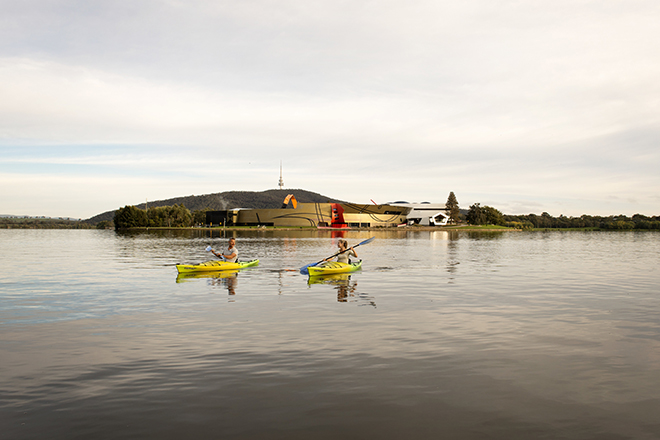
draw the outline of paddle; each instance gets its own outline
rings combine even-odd
[[[213,251],[212,247],[211,246],[207,246],[206,251],[209,252]],[[223,256],[219,256],[219,258],[223,261],[225,261],[225,257]]]
[[[345,251],[339,251],[333,255],[315,263],[312,263],[302,267],[300,270],[300,274],[309,275],[308,268],[311,267],[315,266],[325,261],[335,257]],[[359,243],[351,247],[354,248],[369,243],[375,239],[375,237],[372,237]]]

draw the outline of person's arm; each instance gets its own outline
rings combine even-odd
[[[226,258],[221,254],[218,254],[215,250],[211,249],[211,252],[217,257],[223,260]]]
[[[354,258],[358,258],[358,256],[353,247],[350,248],[350,250],[354,253],[352,254],[356,257]]]
[[[322,260],[322,262],[330,261],[331,260],[338,255],[340,254],[338,253],[339,254],[329,257],[328,257]]]

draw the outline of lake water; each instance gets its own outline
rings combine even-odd
[[[347,279],[308,280],[297,269],[334,253],[339,235],[328,231],[214,231],[149,232],[129,234],[91,230],[0,230],[0,438],[9,439],[221,438],[236,439],[659,439],[660,431],[660,232],[556,232],[456,233],[420,231],[347,231],[343,235],[352,245],[375,235],[373,243],[356,248],[364,268]],[[233,233],[243,259],[260,258],[260,265],[225,277],[179,278],[173,264],[205,261],[207,244],[220,249]]]

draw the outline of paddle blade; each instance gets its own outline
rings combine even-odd
[[[311,267],[315,266],[319,264],[317,261],[316,263],[312,263],[304,266],[300,269],[300,273],[304,275],[309,275],[308,268]]]
[[[213,249],[212,248],[211,246],[207,246],[207,248],[205,249],[208,253],[209,252]]]
[[[352,246],[354,247],[370,243],[371,242],[375,239],[375,236],[356,244],[358,245]]]

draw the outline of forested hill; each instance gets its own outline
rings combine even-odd
[[[273,209],[281,207],[285,197],[289,194],[293,194],[299,203],[309,203],[344,202],[320,194],[300,189],[274,189],[261,192],[239,191],[231,191],[204,195],[180,197],[164,200],[148,201],[148,207],[170,206],[181,204],[191,211],[195,211],[207,209],[214,210],[224,210],[238,208]],[[102,221],[110,221],[114,218],[115,209],[97,215],[84,221],[93,224]],[[145,203],[134,206],[141,209],[145,209]]]

